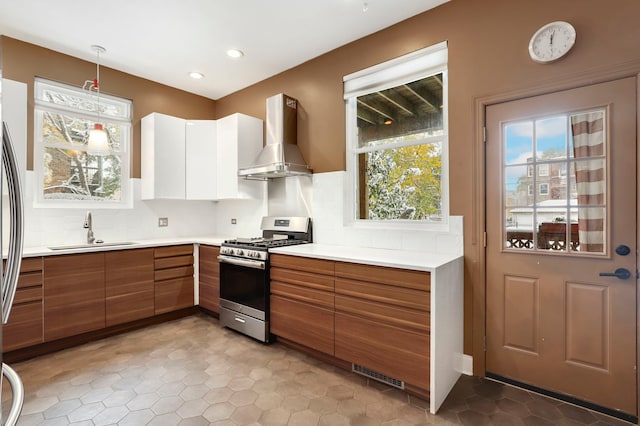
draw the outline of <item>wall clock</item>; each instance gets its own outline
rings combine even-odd
[[[540,63],[551,63],[561,58],[567,54],[575,44],[576,36],[576,32],[574,27],[570,23],[562,21],[555,21],[547,24],[538,29],[533,35],[529,43],[529,53],[533,61]]]

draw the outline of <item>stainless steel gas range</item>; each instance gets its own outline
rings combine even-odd
[[[220,320],[221,324],[263,342],[269,342],[269,249],[292,245],[308,243],[312,241],[311,219],[307,217],[279,217],[270,216],[263,217],[261,225],[262,237],[240,238],[225,241],[222,245],[218,259],[220,263]]]

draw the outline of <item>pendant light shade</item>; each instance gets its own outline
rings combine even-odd
[[[109,151],[108,138],[106,132],[103,128],[103,125],[99,123],[95,123],[94,128],[89,131],[89,135],[87,144],[88,148],[91,153],[105,153]]]

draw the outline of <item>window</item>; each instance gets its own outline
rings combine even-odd
[[[503,151],[502,168],[504,198],[503,202],[505,239],[504,248],[511,250],[543,251],[547,253],[600,255],[604,254],[607,225],[607,112],[606,108],[583,111],[574,111],[561,115],[543,116],[524,121],[508,122],[502,125],[502,147]],[[533,167],[537,168],[537,177],[531,178],[529,171]],[[532,193],[538,188],[537,194]]]
[[[448,213],[447,149],[448,145],[447,102],[447,46],[445,42],[344,77],[345,97],[347,113],[347,174],[349,178],[347,199],[348,222],[378,224],[438,224],[445,223]]]
[[[549,164],[542,163],[544,164],[538,164],[538,172],[540,177],[545,177],[549,176]]]
[[[542,183],[540,184],[539,185],[539,195],[548,195],[549,193],[549,184],[547,183]]]
[[[36,78],[35,85],[35,154],[34,162],[37,173],[38,185],[36,205],[50,207],[131,207],[131,192],[129,188],[129,152],[131,128],[131,101],[100,94],[99,113],[96,94],[82,89]],[[108,136],[109,153],[92,153],[87,148],[88,133],[97,121],[102,123]]]

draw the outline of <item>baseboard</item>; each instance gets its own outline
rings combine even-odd
[[[470,355],[463,354],[461,358],[461,367],[459,371],[463,374],[470,376],[473,376],[473,357]]]

